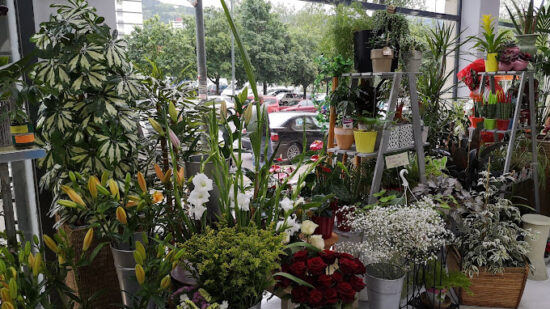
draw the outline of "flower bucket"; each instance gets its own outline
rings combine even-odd
[[[537,53],[536,41],[538,37],[538,34],[526,34],[524,35],[516,35],[516,38],[518,42],[518,45],[521,51],[527,53],[532,56],[533,56]]]
[[[135,267],[136,263],[133,256],[133,250],[124,250],[115,248],[111,244],[111,249],[119,283],[119,285],[122,297],[122,301],[125,306],[131,306],[133,302],[134,297],[141,288],[139,284],[136,279],[135,271]]]
[[[477,128],[479,123],[483,123],[484,122],[484,118],[482,117],[478,117],[470,116],[469,119],[470,119],[471,127],[473,128]]]
[[[420,51],[413,50],[408,53],[408,59],[405,66],[405,71],[408,72],[420,72],[420,68],[422,63],[422,52]]]
[[[497,119],[497,123],[496,123],[498,131],[499,130],[508,130],[509,124],[510,126],[510,119]]]
[[[494,130],[496,126],[496,119],[491,119],[485,118],[484,121],[484,128],[488,130]]]
[[[498,57],[498,53],[488,53],[487,56],[487,58],[485,62],[485,71],[488,72],[497,72],[499,67],[499,63],[497,57]]]
[[[373,69],[373,73],[386,72],[390,72],[391,70],[392,61],[394,57],[394,53],[392,49],[372,49],[371,52],[371,57]]]
[[[370,153],[374,152],[376,141],[377,135],[377,131],[366,131],[368,132],[360,131],[354,131],[354,132],[356,147],[357,152],[366,153]]]
[[[318,226],[315,231],[314,234],[318,235],[322,235],[323,239],[329,239],[332,235],[333,230],[334,226],[335,218],[334,216],[329,217],[321,216],[317,216],[312,218],[314,223],[316,223]]]
[[[335,128],[334,130],[335,136],[339,149],[343,150],[347,150],[350,149],[354,142],[354,133],[353,129]]]
[[[393,265],[382,263],[378,263],[376,264],[370,264],[366,266],[366,283],[368,295],[369,309],[395,309],[399,308],[405,273],[398,267]],[[380,270],[381,268],[388,269],[392,274],[388,277],[385,272]]]

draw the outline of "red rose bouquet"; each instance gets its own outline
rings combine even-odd
[[[282,266],[282,273],[278,273],[275,277],[277,281],[275,288],[280,294],[285,294],[296,304],[303,308],[326,308],[353,303],[357,292],[361,291],[365,286],[362,276],[365,272],[365,267],[360,260],[347,253],[339,253],[329,250],[315,250],[308,245],[307,249],[297,251],[283,259]]]

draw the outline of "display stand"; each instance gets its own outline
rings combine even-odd
[[[15,214],[13,205],[12,188],[12,181],[9,174],[9,164],[27,160],[37,159],[45,156],[45,150],[36,147],[20,148],[16,148],[12,146],[8,146],[6,147],[0,147],[0,175],[2,198],[3,217],[5,225],[8,244],[9,248],[16,248],[17,242],[17,238]],[[28,214],[27,207],[24,203],[16,201],[16,205],[18,210],[18,214],[24,213]],[[30,226],[19,227],[19,230],[23,231],[24,234],[29,234],[25,231],[32,230],[32,226],[37,226],[40,224],[31,222]],[[24,221],[26,222],[30,220],[38,220],[37,217],[31,218],[25,216]]]
[[[374,203],[376,200],[375,194],[379,192],[383,173],[385,166],[385,155],[393,153],[411,150],[415,150],[417,154],[418,166],[421,184],[426,182],[425,169],[424,144],[422,140],[422,129],[421,120],[418,102],[418,96],[416,82],[416,75],[419,73],[409,72],[389,72],[385,73],[353,73],[343,74],[342,77],[348,77],[352,79],[373,79],[378,77],[392,79],[392,85],[390,93],[387,120],[384,124],[378,150],[372,153],[359,153],[354,150],[341,150],[337,147],[330,147],[333,143],[330,137],[334,135],[334,124],[331,120],[329,127],[329,147],[327,152],[330,154],[335,153],[343,155],[343,162],[349,156],[353,156],[357,158],[376,158],[376,165],[369,196],[369,203]],[[403,76],[407,76],[409,84],[411,110],[413,121],[412,125],[414,142],[413,146],[392,150],[388,150],[388,146],[391,132],[392,123],[397,106],[397,100],[399,95],[400,85]],[[331,119],[333,112],[331,108]]]
[[[529,82],[529,99],[530,121],[532,152],[532,160],[531,165],[534,184],[536,211],[540,214],[540,197],[538,175],[538,157],[536,133],[536,105],[534,93],[534,72],[524,71],[520,72],[512,71],[506,71],[502,72],[485,72],[481,73],[481,78],[480,85],[484,85],[487,77],[492,91],[495,92],[495,76],[513,76],[514,81],[517,75],[520,81],[516,103],[512,120],[512,127],[508,130],[480,130],[483,132],[492,132],[495,137],[495,141],[498,141],[498,134],[505,134],[510,136],[508,144],[504,168],[503,172],[506,173],[510,172],[511,163],[513,150],[518,130],[523,129],[519,123],[523,95],[526,83]],[[472,136],[475,129],[469,128],[470,141]],[[484,93],[485,87],[481,86],[480,90],[481,96]]]

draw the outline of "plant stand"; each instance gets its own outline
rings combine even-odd
[[[534,91],[534,82],[534,72],[524,71],[520,72],[512,71],[504,72],[485,72],[481,73],[480,85],[484,85],[487,77],[493,94],[495,91],[495,77],[507,76],[512,75],[514,79],[518,76],[520,81],[517,100],[512,120],[512,127],[507,130],[480,130],[483,132],[490,132],[494,134],[495,141],[498,141],[498,134],[509,135],[509,139],[503,173],[508,173],[510,170],[513,150],[518,130],[525,129],[519,125],[522,99],[526,84],[528,81],[529,99],[530,122],[532,151],[532,161],[531,166],[534,184],[536,211],[540,214],[540,192],[538,176],[538,156],[536,133],[536,105]],[[469,128],[469,139],[471,142],[475,128]],[[480,87],[481,96],[483,94],[485,87]]]
[[[422,140],[422,133],[421,120],[418,102],[418,96],[416,82],[418,73],[410,72],[390,72],[386,73],[353,73],[343,74],[342,77],[349,77],[352,81],[355,79],[373,79],[378,77],[392,79],[392,85],[389,100],[389,106],[387,112],[387,120],[384,125],[380,139],[379,149],[372,153],[358,153],[355,149],[345,150],[341,150],[337,147],[329,147],[334,145],[330,138],[333,135],[334,127],[331,122],[329,129],[328,154],[335,153],[343,155],[342,161],[345,162],[348,157],[355,157],[357,163],[360,158],[376,158],[376,165],[369,196],[369,203],[374,203],[376,200],[375,194],[379,192],[383,173],[385,166],[385,155],[392,153],[397,153],[411,150],[415,150],[417,154],[418,166],[421,184],[426,181],[425,174],[425,164],[424,147],[428,144],[424,144]],[[413,121],[412,125],[413,131],[414,145],[390,150],[388,149],[394,115],[397,109],[397,100],[399,95],[400,85],[403,76],[407,76],[409,84],[410,100]]]

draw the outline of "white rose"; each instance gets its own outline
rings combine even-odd
[[[322,237],[322,235],[313,235],[309,237],[309,243],[317,248],[321,250],[323,250],[325,246],[324,240]]]
[[[201,173],[194,176],[192,181],[195,187],[195,190],[204,191],[208,192],[212,190],[213,188],[213,181],[206,176],[205,174]]]
[[[306,220],[302,222],[301,228],[301,232],[306,235],[312,235],[315,231],[315,229],[319,226],[313,222],[309,220]]]

